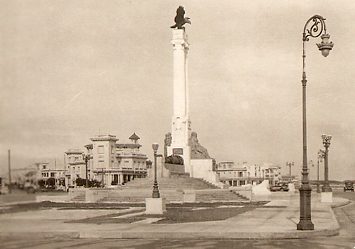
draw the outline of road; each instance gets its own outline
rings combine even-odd
[[[334,209],[336,215],[341,226],[340,235],[332,237],[321,237],[309,239],[277,240],[190,240],[140,240],[100,239],[70,239],[66,238],[50,239],[34,239],[30,241],[28,239],[20,238],[3,239],[1,245],[1,249],[19,249],[26,248],[53,249],[74,248],[78,249],[111,248],[123,248],[127,249],[134,248],[138,249],[157,248],[174,248],[178,249],[193,248],[197,249],[208,248],[251,248],[281,249],[285,248],[294,249],[298,248],[327,249],[337,249],[342,248],[351,249],[355,248],[355,193],[351,192],[344,193],[336,191],[333,195],[349,199],[353,202],[348,205]]]

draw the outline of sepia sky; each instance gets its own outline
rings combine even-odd
[[[321,133],[332,134],[329,156],[330,179],[355,179],[355,45],[355,1],[240,1],[177,1],[155,0],[151,1],[107,0],[103,1],[91,0],[36,0],[10,1],[0,0],[0,173],[7,173],[7,150],[11,149],[13,167],[23,167],[39,160],[56,160],[58,168],[63,166],[63,152],[70,148],[81,148],[90,142],[89,138],[99,134],[114,134],[123,142],[128,142],[128,138],[134,131],[141,137],[142,151],[152,157],[151,143],[158,141],[163,148],[164,134],[170,131],[173,100],[171,27],[177,6],[183,5],[192,22],[186,29],[190,41],[189,62],[190,115],[193,130],[197,132],[200,142],[218,162],[226,160],[255,163],[272,162],[281,165],[286,173],[285,161],[294,161],[296,165],[292,172],[299,175],[302,158],[302,114],[301,110],[302,34],[306,21],[315,14],[324,15],[334,48],[326,59],[321,55],[316,45],[321,38],[311,39],[306,45],[308,148],[308,157],[316,164],[318,150],[322,148]],[[314,179],[315,168],[311,168],[311,174]]]

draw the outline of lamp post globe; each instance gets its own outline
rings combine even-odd
[[[152,146],[153,151],[156,153],[159,147],[159,144],[157,143],[153,143]]]
[[[318,47],[324,57],[326,57],[329,55],[330,49],[331,51],[334,45],[333,42],[329,42],[330,35],[328,34],[324,34],[321,36],[322,42],[316,45],[318,46]]]

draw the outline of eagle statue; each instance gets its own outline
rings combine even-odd
[[[174,21],[175,21],[175,25],[171,26],[170,28],[184,29],[183,25],[185,25],[187,23],[191,24],[190,18],[188,17],[184,17],[185,13],[184,7],[180,6],[179,6],[176,12],[177,13],[175,18]]]

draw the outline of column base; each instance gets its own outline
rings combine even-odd
[[[310,221],[312,220],[300,220],[300,221],[297,225],[297,230],[314,230],[314,224]]]
[[[166,213],[166,207],[165,198],[147,198],[145,199],[146,205],[146,209],[145,214],[163,214],[165,211]]]
[[[324,203],[324,202],[331,203],[333,202],[332,192],[322,192],[321,195],[321,202]]]
[[[153,186],[152,198],[160,198],[160,194],[157,182],[155,182]]]
[[[309,184],[302,184],[299,190],[300,194],[300,220],[298,224],[297,225],[297,230],[314,230],[314,225],[311,220],[311,193],[312,189]]]

